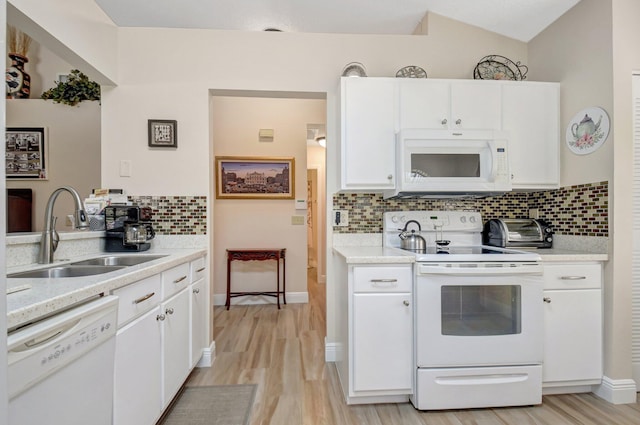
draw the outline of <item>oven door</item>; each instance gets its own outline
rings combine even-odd
[[[422,263],[416,265],[415,309],[416,313],[416,360],[418,368],[541,364],[543,355],[543,301],[542,265],[536,263]]]

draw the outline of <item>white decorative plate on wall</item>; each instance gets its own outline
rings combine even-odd
[[[566,131],[566,143],[569,149],[574,153],[580,155],[590,154],[599,148],[606,140],[608,136],[610,128],[610,123],[608,115],[606,111],[599,107],[589,107],[577,113],[570,121]]]

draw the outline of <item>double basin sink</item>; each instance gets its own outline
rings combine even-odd
[[[9,274],[7,278],[63,278],[89,276],[94,275],[103,274],[122,269],[126,267],[132,266],[165,257],[165,255],[136,255],[122,255],[102,256],[72,263],[28,271]]]

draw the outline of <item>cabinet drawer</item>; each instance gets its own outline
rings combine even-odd
[[[114,290],[113,295],[119,296],[118,315],[118,327],[119,327],[136,317],[156,306],[161,301],[161,279],[159,274],[158,274],[119,289]]]
[[[190,263],[184,263],[163,272],[162,273],[162,299],[166,299],[189,285],[191,281],[189,277],[190,273]]]
[[[544,265],[544,289],[600,289],[602,281],[601,272],[601,265],[597,264],[584,264],[577,263],[573,264],[562,264]]]
[[[195,282],[200,279],[204,277],[206,272],[206,260],[205,262],[206,257],[203,256],[191,262],[191,282]]]
[[[356,266],[353,268],[354,284],[354,292],[412,292],[412,266]]]

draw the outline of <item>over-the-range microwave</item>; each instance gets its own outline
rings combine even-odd
[[[396,189],[383,192],[385,198],[420,197],[438,198],[457,197],[474,197],[500,194],[511,190],[511,175],[506,132],[483,130],[450,130],[404,129],[397,134],[396,145]]]

